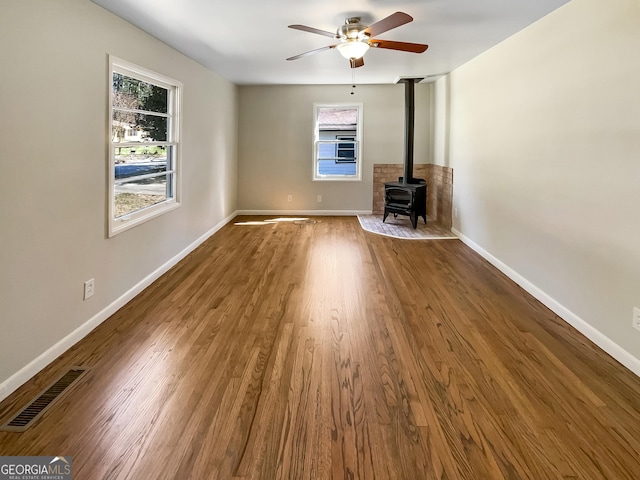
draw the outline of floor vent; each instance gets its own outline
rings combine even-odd
[[[16,415],[0,427],[0,431],[22,432],[34,424],[45,412],[50,407],[65,393],[70,390],[77,380],[83,376],[89,369],[88,367],[71,367],[68,371],[41,393]]]

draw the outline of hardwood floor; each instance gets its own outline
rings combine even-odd
[[[0,455],[72,455],[75,479],[436,479],[640,479],[640,381],[457,240],[431,241],[396,240],[362,231],[356,218],[319,217],[314,225],[281,224],[228,225],[1,405],[0,422],[12,416],[21,402],[38,392],[69,365],[91,366],[92,371],[33,427],[22,434],[0,432]]]

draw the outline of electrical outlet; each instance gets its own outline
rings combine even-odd
[[[454,214],[455,218],[458,218],[458,208],[454,208]]]
[[[320,203],[324,200],[322,200],[322,195],[317,195],[317,202]]]
[[[288,194],[287,196],[287,200],[288,202],[292,202],[293,197],[292,194]]]
[[[632,324],[635,329],[640,330],[640,308],[636,307],[634,307],[633,312],[633,317]]]
[[[86,300],[94,295],[95,291],[95,281],[93,277],[85,282],[84,283],[84,298],[82,299]]]

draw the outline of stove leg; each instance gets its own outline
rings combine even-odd
[[[418,216],[417,213],[413,212],[410,215],[411,222],[414,229],[418,228],[417,227]]]
[[[385,208],[383,218],[383,223],[384,223],[388,215],[389,211]]]

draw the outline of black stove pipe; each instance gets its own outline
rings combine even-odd
[[[414,131],[415,109],[415,90],[414,86],[416,82],[420,82],[424,78],[401,78],[398,83],[405,83],[405,134],[404,157],[403,182],[405,184],[413,183],[414,146]]]

